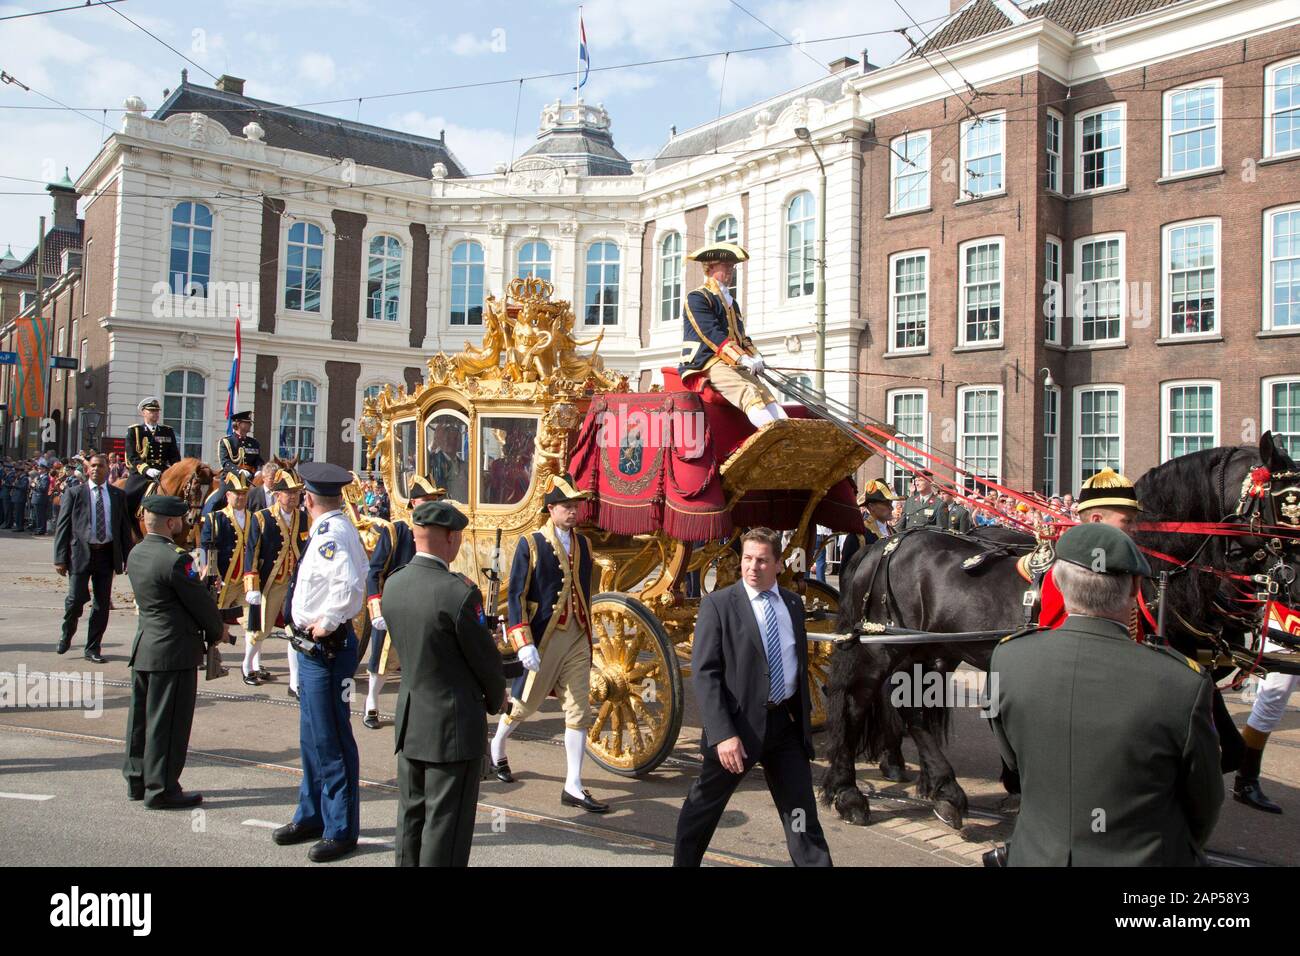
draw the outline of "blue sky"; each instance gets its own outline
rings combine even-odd
[[[204,3],[127,0],[115,7],[216,75],[227,72],[247,79],[247,95],[287,104],[345,100],[311,109],[431,136],[446,128],[449,146],[473,173],[484,173],[529,147],[543,104],[571,94],[572,77],[485,86],[466,90],[388,97],[379,94],[574,70],[577,59],[577,4],[563,0],[481,0],[471,3],[347,0],[210,0]],[[775,29],[800,47],[604,72],[594,69],[582,94],[588,102],[602,102],[611,113],[616,144],[629,159],[651,158],[674,125],[683,130],[745,105],[827,74],[822,63],[869,48],[872,63],[889,64],[906,46],[896,34],[809,42],[911,25],[892,0],[740,0],[743,10],[728,0],[588,0],[582,6],[593,67],[781,43]],[[35,243],[36,219],[50,207],[39,181],[58,179],[67,165],[75,180],[104,140],[104,109],[110,130],[120,123],[123,99],[138,94],[153,111],[187,66],[193,81],[211,85],[211,79],[107,8],[0,21],[0,68],[37,91],[83,111],[11,109],[16,106],[54,106],[50,101],[12,85],[0,86],[0,144],[0,217],[0,244],[23,256]],[[948,0],[902,0],[909,13],[927,28],[948,10]],[[0,3],[0,17],[68,5],[76,0],[42,0],[22,5]]]

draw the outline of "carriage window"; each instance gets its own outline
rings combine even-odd
[[[437,486],[445,488],[449,499],[463,504],[468,502],[469,456],[469,442],[468,425],[459,415],[443,412],[435,414],[425,425],[425,434],[427,477]]]
[[[416,423],[412,420],[394,423],[393,432],[393,440],[394,468],[396,484],[396,494],[403,499],[409,498],[408,479],[417,472],[417,450]]]
[[[522,501],[528,493],[532,480],[534,448],[537,425],[536,419],[488,417],[481,420],[479,445],[481,458],[480,465],[479,502],[485,505],[511,505]]]

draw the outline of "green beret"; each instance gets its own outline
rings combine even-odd
[[[436,526],[443,527],[451,531],[458,531],[464,529],[468,523],[468,518],[449,501],[442,500],[430,501],[425,500],[413,510],[412,517],[413,523],[418,526]]]
[[[145,496],[142,501],[142,508],[151,513],[171,517],[182,517],[187,514],[189,507],[185,500],[177,496],[156,494]]]
[[[1056,545],[1056,558],[1098,573],[1117,575],[1138,575],[1151,578],[1152,573],[1149,563],[1130,536],[1117,528],[1103,523],[1093,522],[1076,525],[1063,533]]]

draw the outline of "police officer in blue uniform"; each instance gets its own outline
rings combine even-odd
[[[342,489],[354,479],[350,472],[333,464],[308,462],[298,468],[305,490],[306,507],[312,519],[311,532],[286,605],[292,614],[293,654],[299,654],[300,736],[303,774],[298,807],[291,822],[273,832],[274,842],[284,845],[319,839],[308,853],[312,862],[330,862],[355,850],[359,833],[359,755],[350,724],[350,684],[357,667],[357,642],[351,622],[364,606],[367,555],[356,528],[342,511]]]
[[[369,682],[363,725],[369,729],[379,729],[381,725],[378,713],[378,697],[385,679],[379,670],[387,636],[386,622],[383,616],[380,601],[386,580],[409,563],[417,552],[410,521],[400,519],[392,522],[380,521],[381,534],[369,560],[367,578],[367,604],[370,610],[372,632],[370,640],[368,667]],[[437,501],[446,497],[446,489],[436,486],[426,478],[417,475],[410,479],[408,491],[411,511],[424,501]]]

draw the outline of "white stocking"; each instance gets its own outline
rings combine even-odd
[[[579,798],[583,797],[583,788],[581,778],[581,770],[585,747],[586,736],[584,731],[565,727],[565,744],[567,771],[566,775],[565,790],[572,796]]]
[[[372,671],[368,671],[369,679],[369,687],[366,700],[366,709],[367,713],[373,711],[378,712],[378,697],[384,683],[385,677]]]
[[[498,764],[505,759],[505,742],[514,730],[516,725],[503,717],[499,720],[496,732],[490,744],[491,757],[494,764]]]
[[[781,405],[772,401],[765,406],[765,411],[775,420],[780,420],[787,419],[788,417]]]
[[[256,645],[245,635],[245,649],[242,670],[245,677],[257,669],[255,653],[256,649]]]
[[[262,670],[261,651],[261,641],[252,644],[251,653],[251,670]]]

